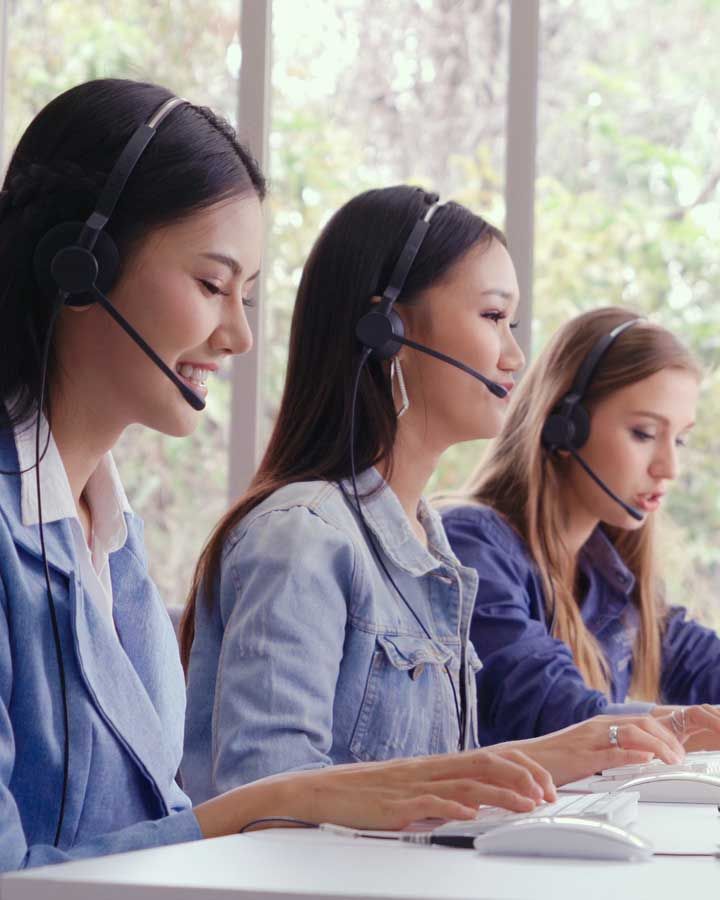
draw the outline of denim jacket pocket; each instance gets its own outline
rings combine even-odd
[[[351,753],[359,760],[368,761],[452,750],[457,739],[455,718],[450,691],[444,666],[453,658],[452,651],[438,642],[427,638],[404,635],[378,635],[357,720],[350,743]]]

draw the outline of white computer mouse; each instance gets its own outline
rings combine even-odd
[[[642,838],[618,826],[594,820],[560,816],[556,817],[536,817],[518,820],[496,828],[476,838],[474,842],[475,849],[482,854],[495,855],[561,857],[620,860],[640,860],[649,858],[653,851],[652,845]]]
[[[663,774],[652,774],[634,778],[620,785],[612,787],[616,791],[637,791],[640,795],[640,801],[648,801],[677,803],[720,804],[720,777],[704,773],[692,772],[674,772]]]

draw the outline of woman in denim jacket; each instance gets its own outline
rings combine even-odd
[[[222,521],[201,558],[192,600],[183,622],[182,643],[189,676],[183,780],[194,801],[271,774],[351,762],[440,753],[477,746],[475,676],[482,666],[468,638],[478,576],[452,553],[438,516],[421,497],[442,452],[455,443],[498,433],[508,404],[496,394],[509,394],[524,359],[511,331],[519,300],[515,273],[500,232],[459,204],[441,204],[422,190],[403,186],[362,193],[335,214],[316,243],[305,266],[294,312],[285,390],[270,444],[249,492]],[[408,338],[455,358],[503,386],[494,393],[463,371],[405,346],[391,362],[372,355],[358,376],[356,405],[352,399],[363,347],[356,336],[357,322],[385,296],[398,294],[393,273],[399,258],[406,258],[416,224],[424,221],[428,227],[395,306]],[[607,721],[599,722],[520,748],[563,781],[599,770],[612,758]],[[669,758],[682,750],[653,719],[638,719],[624,726],[623,746]],[[360,517],[352,480],[351,431],[362,512]]]
[[[498,439],[471,479],[464,495],[472,504],[454,505],[442,514],[451,544],[462,561],[478,572],[479,586],[470,632],[485,665],[478,675],[480,732],[487,742],[538,736],[602,713],[618,716],[645,713],[667,718],[689,748],[720,747],[719,735],[708,731],[692,735],[710,712],[689,704],[720,703],[720,639],[715,632],[686,617],[685,609],[666,606],[659,588],[655,516],[669,484],[677,477],[683,447],[695,417],[700,377],[700,366],[673,335],[625,310],[611,307],[586,313],[561,328],[525,376]],[[618,328],[618,334],[598,363],[583,400],[590,422],[587,440],[575,451],[613,491],[639,514],[637,518],[606,494],[561,444],[555,450],[540,438],[546,421],[561,402],[593,348]]]
[[[245,787],[192,809],[175,779],[181,756],[185,700],[183,677],[171,622],[148,575],[140,523],[128,506],[109,451],[127,425],[137,421],[167,434],[186,435],[196,427],[207,376],[231,355],[248,351],[252,342],[244,307],[261,259],[263,177],[226,122],[154,85],[105,79],[76,87],[49,104],[30,125],[11,161],[0,199],[0,562],[0,871],[232,833],[258,817],[284,815],[372,827],[398,827],[421,816],[470,817],[486,796],[517,809],[532,809],[539,797],[554,795],[550,777],[537,765],[511,753],[333,770],[289,776]],[[59,249],[79,241],[81,224],[53,231],[60,222],[83,222],[99,204],[104,210],[90,221],[102,229],[109,208],[102,187],[134,134],[133,143],[153,137],[133,170],[106,228],[123,256],[119,276],[113,279],[113,245],[101,230],[94,248],[101,265],[97,281],[116,311],[146,339],[169,369],[162,372],[87,294],[59,295],[55,278],[69,273]],[[72,273],[95,279],[87,249],[75,248]],[[49,366],[43,365],[43,345],[50,346]]]

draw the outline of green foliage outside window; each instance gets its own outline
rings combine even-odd
[[[715,466],[719,453],[720,382],[716,371],[720,345],[720,214],[719,109],[715,100],[720,61],[712,40],[720,29],[720,1],[710,0],[673,4],[665,0],[542,0],[540,105],[537,179],[533,343],[537,351],[556,327],[577,312],[603,303],[625,303],[675,330],[699,354],[708,371],[697,427],[667,508],[665,558],[670,599],[690,605],[709,622],[720,624],[716,593],[720,585],[720,493]],[[270,429],[281,391],[292,302],[306,254],[330,213],[353,194],[369,187],[406,181],[429,186],[502,224],[509,0],[275,0],[270,182],[271,235],[266,260],[265,436]],[[63,88],[97,75],[123,75],[160,81],[194,101],[208,103],[234,118],[239,60],[237,2],[128,0],[119,12],[108,3],[11,1],[6,144],[12,144],[35,111]],[[116,453],[134,507],[145,519],[152,570],[168,602],[182,602],[202,542],[225,506],[229,382],[214,382],[209,410],[196,436],[181,442],[132,428]],[[431,488],[456,488],[482,456],[482,445],[468,444],[448,451]]]

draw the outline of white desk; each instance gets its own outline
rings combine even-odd
[[[168,847],[38,869],[6,876],[0,880],[0,900],[141,900],[253,898],[257,900],[277,900],[302,897],[341,900],[479,900],[566,900],[622,900],[718,900],[720,896],[720,861],[704,858],[660,858],[638,863],[483,857],[468,850],[417,847],[358,839],[353,840],[311,831],[276,830]],[[692,806],[641,804],[641,816],[634,829],[654,842],[656,849],[715,851],[720,841],[720,816],[715,806]]]

